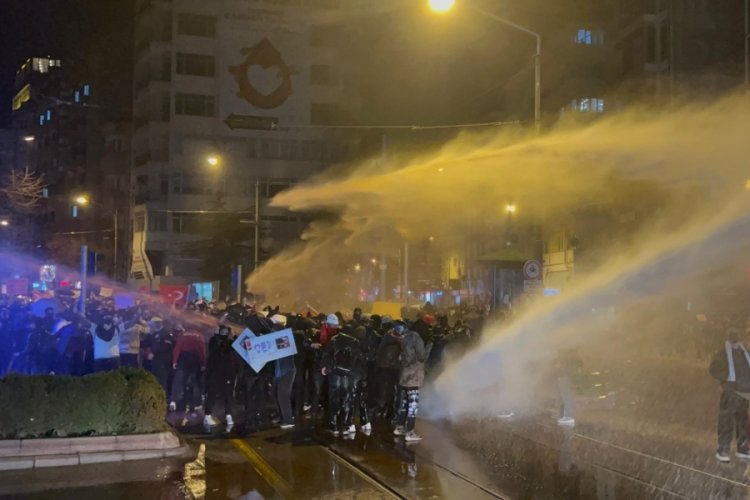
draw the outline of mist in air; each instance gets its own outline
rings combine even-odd
[[[480,346],[449,365],[434,385],[443,407],[456,414],[493,412],[527,405],[538,377],[564,348],[601,352],[618,349],[623,328],[645,332],[675,323],[671,310],[649,307],[666,298],[696,304],[744,279],[750,247],[750,216],[746,183],[750,173],[746,151],[746,125],[750,110],[750,98],[739,95],[709,104],[687,106],[658,113],[637,109],[613,114],[588,126],[564,125],[542,136],[520,135],[517,129],[465,134],[425,155],[391,155],[387,162],[371,161],[353,168],[347,176],[323,175],[276,197],[272,204],[295,211],[336,214],[310,226],[300,244],[279,254],[246,281],[249,290],[264,293],[269,302],[297,308],[316,299],[326,311],[354,305],[342,278],[349,266],[363,255],[385,253],[395,257],[403,241],[418,242],[432,236],[443,251],[460,250],[479,235],[502,228],[502,207],[511,200],[519,209],[515,217],[519,227],[541,224],[545,231],[566,229],[582,211],[608,215],[611,222],[586,236],[597,241],[595,255],[558,298],[539,298],[510,323],[487,326]],[[604,310],[620,316],[597,314]],[[495,397],[483,397],[489,390]]]

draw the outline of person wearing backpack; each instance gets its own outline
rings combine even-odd
[[[414,430],[419,403],[419,390],[424,381],[425,373],[425,362],[429,356],[432,346],[430,341],[426,346],[417,331],[406,330],[401,341],[401,347],[399,381],[399,405],[398,424],[394,431],[394,435],[403,436],[407,442],[418,441],[422,439]]]
[[[323,353],[321,374],[328,377],[329,399],[329,419],[330,432],[335,436],[341,434],[352,434],[354,426],[346,426],[350,420],[352,399],[354,388],[354,383],[364,370],[363,362],[364,358],[360,342],[355,338],[342,332],[336,335],[328,342]]]

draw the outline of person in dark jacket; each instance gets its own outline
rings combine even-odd
[[[739,328],[730,327],[725,335],[727,339],[723,348],[714,355],[709,369],[711,376],[719,382],[722,389],[719,404],[718,429],[718,446],[716,457],[720,462],[730,462],[729,452],[733,438],[736,439],[736,457],[743,459],[750,459],[750,452],[748,440],[748,400],[740,394],[750,394],[750,354],[741,341]]]
[[[217,333],[212,336],[209,342],[206,375],[206,400],[204,426],[209,428],[217,424],[213,414],[215,403],[218,398],[222,399],[224,403],[226,427],[229,432],[234,425],[233,414],[235,384],[239,368],[240,359],[232,347],[235,338],[231,333],[231,328],[227,326],[220,326]]]
[[[392,419],[396,417],[398,405],[397,392],[400,367],[401,337],[406,328],[404,322],[397,322],[382,338],[376,354],[376,378],[378,387],[377,392],[377,402],[376,409],[379,416],[386,419]]]
[[[94,371],[99,372],[116,370],[120,367],[119,336],[119,327],[116,325],[112,316],[104,316],[99,325],[95,327],[93,340],[94,352]]]
[[[152,331],[143,341],[141,346],[145,352],[146,365],[154,375],[168,395],[171,380],[172,366],[172,355],[176,340],[175,335],[172,331],[165,328],[162,319],[157,317],[151,319]]]
[[[292,390],[296,373],[296,367],[293,355],[278,359],[274,363],[274,369],[273,394],[280,412],[280,427],[283,429],[290,429],[294,427],[294,415],[291,404],[292,396]],[[271,319],[274,325],[274,331],[281,331],[286,329],[287,321],[287,317],[281,314],[275,314]]]
[[[369,347],[367,343],[367,329],[362,323],[351,330],[351,335],[360,343],[361,355],[357,363],[357,369],[352,372],[352,392],[351,401],[353,406],[346,423],[347,431],[352,434],[355,430],[354,421],[354,413],[357,412],[361,431],[369,435],[372,431],[372,427],[369,416],[368,397],[368,373],[367,369],[369,356]]]
[[[361,344],[356,338],[341,332],[328,342],[323,353],[321,375],[328,377],[329,399],[329,430],[336,437],[339,433],[350,434],[357,431],[353,425],[349,426],[347,424],[350,420],[352,395],[355,380],[362,377],[365,367]]]
[[[424,344],[419,334],[411,330],[406,330],[401,341],[401,347],[399,381],[399,400],[400,400],[398,425],[394,431],[395,436],[404,436],[406,441],[418,441],[422,439],[414,430],[419,406],[419,391],[424,381],[425,373],[425,363],[432,347],[431,343]]]

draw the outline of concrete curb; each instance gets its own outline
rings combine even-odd
[[[189,448],[175,432],[164,432],[156,434],[121,436],[9,440],[0,441],[0,471],[54,467],[153,459],[161,459],[181,456],[188,453]]]

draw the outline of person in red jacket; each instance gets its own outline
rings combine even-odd
[[[194,331],[185,331],[183,327],[177,326],[178,335],[172,358],[175,373],[172,388],[169,410],[174,412],[177,408],[177,403],[183,400],[185,390],[187,386],[192,387],[192,394],[188,399],[186,411],[191,408],[195,411],[200,410],[202,403],[202,375],[205,370],[207,358],[206,351],[206,342],[204,337],[201,333]]]

